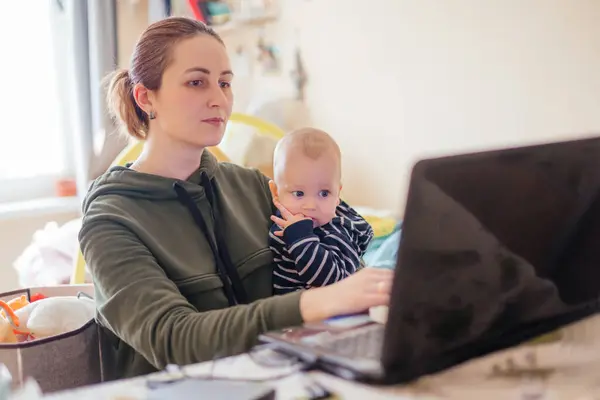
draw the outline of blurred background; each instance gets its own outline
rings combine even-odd
[[[76,255],[81,201],[91,180],[105,171],[128,144],[107,116],[101,79],[115,67],[127,67],[135,41],[148,24],[171,15],[185,15],[212,24],[228,46],[234,72],[235,112],[271,123],[283,131],[310,124],[330,132],[343,148],[344,198],[373,217],[393,218],[392,228],[382,228],[381,238],[393,233],[401,220],[411,165],[422,157],[594,135],[600,132],[600,0],[456,0],[451,2],[436,0],[233,0],[229,1],[145,0],[35,0],[27,2],[7,2],[0,12],[0,41],[3,54],[0,70],[2,82],[0,145],[0,289],[68,282]],[[231,161],[267,170],[274,142],[243,123],[230,127],[221,148]]]

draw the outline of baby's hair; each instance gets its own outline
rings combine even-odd
[[[273,162],[274,172],[277,176],[284,162],[281,158],[286,156],[291,151],[299,151],[305,156],[311,159],[315,160],[319,158],[323,155],[332,152],[336,158],[341,171],[341,151],[336,141],[327,133],[318,129],[309,127],[305,127],[287,133],[277,144],[274,153]]]

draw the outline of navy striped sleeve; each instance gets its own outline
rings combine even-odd
[[[273,234],[281,229],[274,224],[270,232],[270,245],[274,255],[275,266],[273,276],[274,294],[281,294],[300,289],[328,285],[341,280],[357,271],[361,266],[361,258],[366,250],[373,236],[373,231],[370,225],[354,210],[343,202],[336,208],[336,216],[328,224],[314,229],[311,219],[297,222],[289,226],[284,230],[283,237],[279,237]]]
[[[328,285],[336,282],[348,276],[356,271],[360,264],[359,258],[347,255],[355,252],[348,240],[341,235],[332,235],[330,238],[337,242],[330,245],[322,243],[319,237],[313,231],[313,220],[303,220],[290,225],[285,229],[283,238],[289,253],[295,264],[299,279],[306,285],[311,287]]]
[[[366,251],[374,236],[374,232],[370,224],[351,207],[349,205],[342,201],[337,209],[337,214],[340,219],[340,225],[343,227],[347,234],[351,239],[361,258]]]
[[[295,263],[290,257],[285,246],[285,242],[274,234],[276,231],[280,230],[275,224],[269,233],[269,240],[270,248],[273,253],[274,258],[273,283],[274,294],[283,294],[294,291],[299,289],[303,289],[305,285],[298,279]]]

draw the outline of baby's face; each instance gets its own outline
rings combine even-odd
[[[282,172],[277,183],[277,195],[281,204],[294,214],[302,214],[312,219],[314,228],[329,223],[335,215],[336,208],[339,204],[339,198],[341,189],[339,164],[335,156],[324,155],[315,160],[300,154],[296,154],[287,158]]]

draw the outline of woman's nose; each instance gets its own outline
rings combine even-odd
[[[228,99],[223,90],[218,86],[217,86],[210,89],[209,93],[208,104],[210,108],[214,107],[223,108],[227,107]]]

